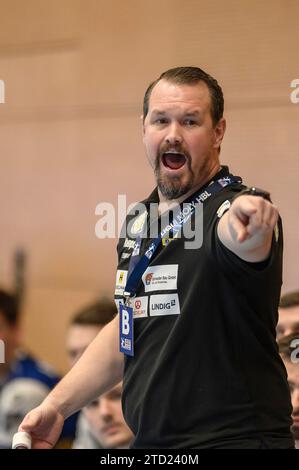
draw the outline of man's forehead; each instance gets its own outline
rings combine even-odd
[[[72,324],[69,329],[68,336],[69,340],[78,340],[85,341],[86,337],[88,338],[92,336],[96,336],[98,332],[102,329],[102,325],[98,325]]]
[[[149,103],[150,110],[157,109],[170,105],[176,104],[189,106],[195,108],[193,109],[209,106],[211,101],[209,89],[205,83],[201,81],[194,84],[178,84],[166,81],[167,80],[161,80],[154,87],[150,96]]]
[[[120,383],[115,386],[107,392],[101,396],[104,397],[108,398],[112,395],[116,393],[122,393],[123,385],[121,381]]]

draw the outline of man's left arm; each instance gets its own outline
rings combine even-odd
[[[220,240],[226,247],[240,258],[248,262],[260,262],[267,259],[270,253],[274,228],[278,220],[278,209],[269,201],[260,196],[240,195],[233,202],[230,208],[221,218],[218,224],[217,232]]]

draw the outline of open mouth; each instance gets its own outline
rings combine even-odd
[[[186,162],[186,158],[184,154],[173,152],[164,152],[162,156],[162,161],[164,166],[173,170],[177,170],[183,167]]]

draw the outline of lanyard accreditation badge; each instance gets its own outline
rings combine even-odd
[[[120,352],[130,356],[134,356],[134,332],[133,309],[130,305],[130,299],[135,296],[138,285],[152,258],[163,238],[172,231],[174,226],[181,228],[194,213],[196,209],[196,205],[204,202],[210,197],[229,185],[242,183],[241,177],[229,175],[219,179],[211,184],[202,192],[196,195],[189,201],[180,213],[172,223],[163,228],[158,236],[149,246],[143,255],[139,256],[141,241],[140,236],[136,240],[130,262],[127,281],[124,291],[124,302],[120,304]]]

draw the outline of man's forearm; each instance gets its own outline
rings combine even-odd
[[[78,361],[48,396],[44,401],[55,407],[65,419],[69,416],[80,409],[92,400],[110,389],[122,380],[124,362],[123,355],[119,351],[118,328],[119,318],[117,317],[103,328]]]

